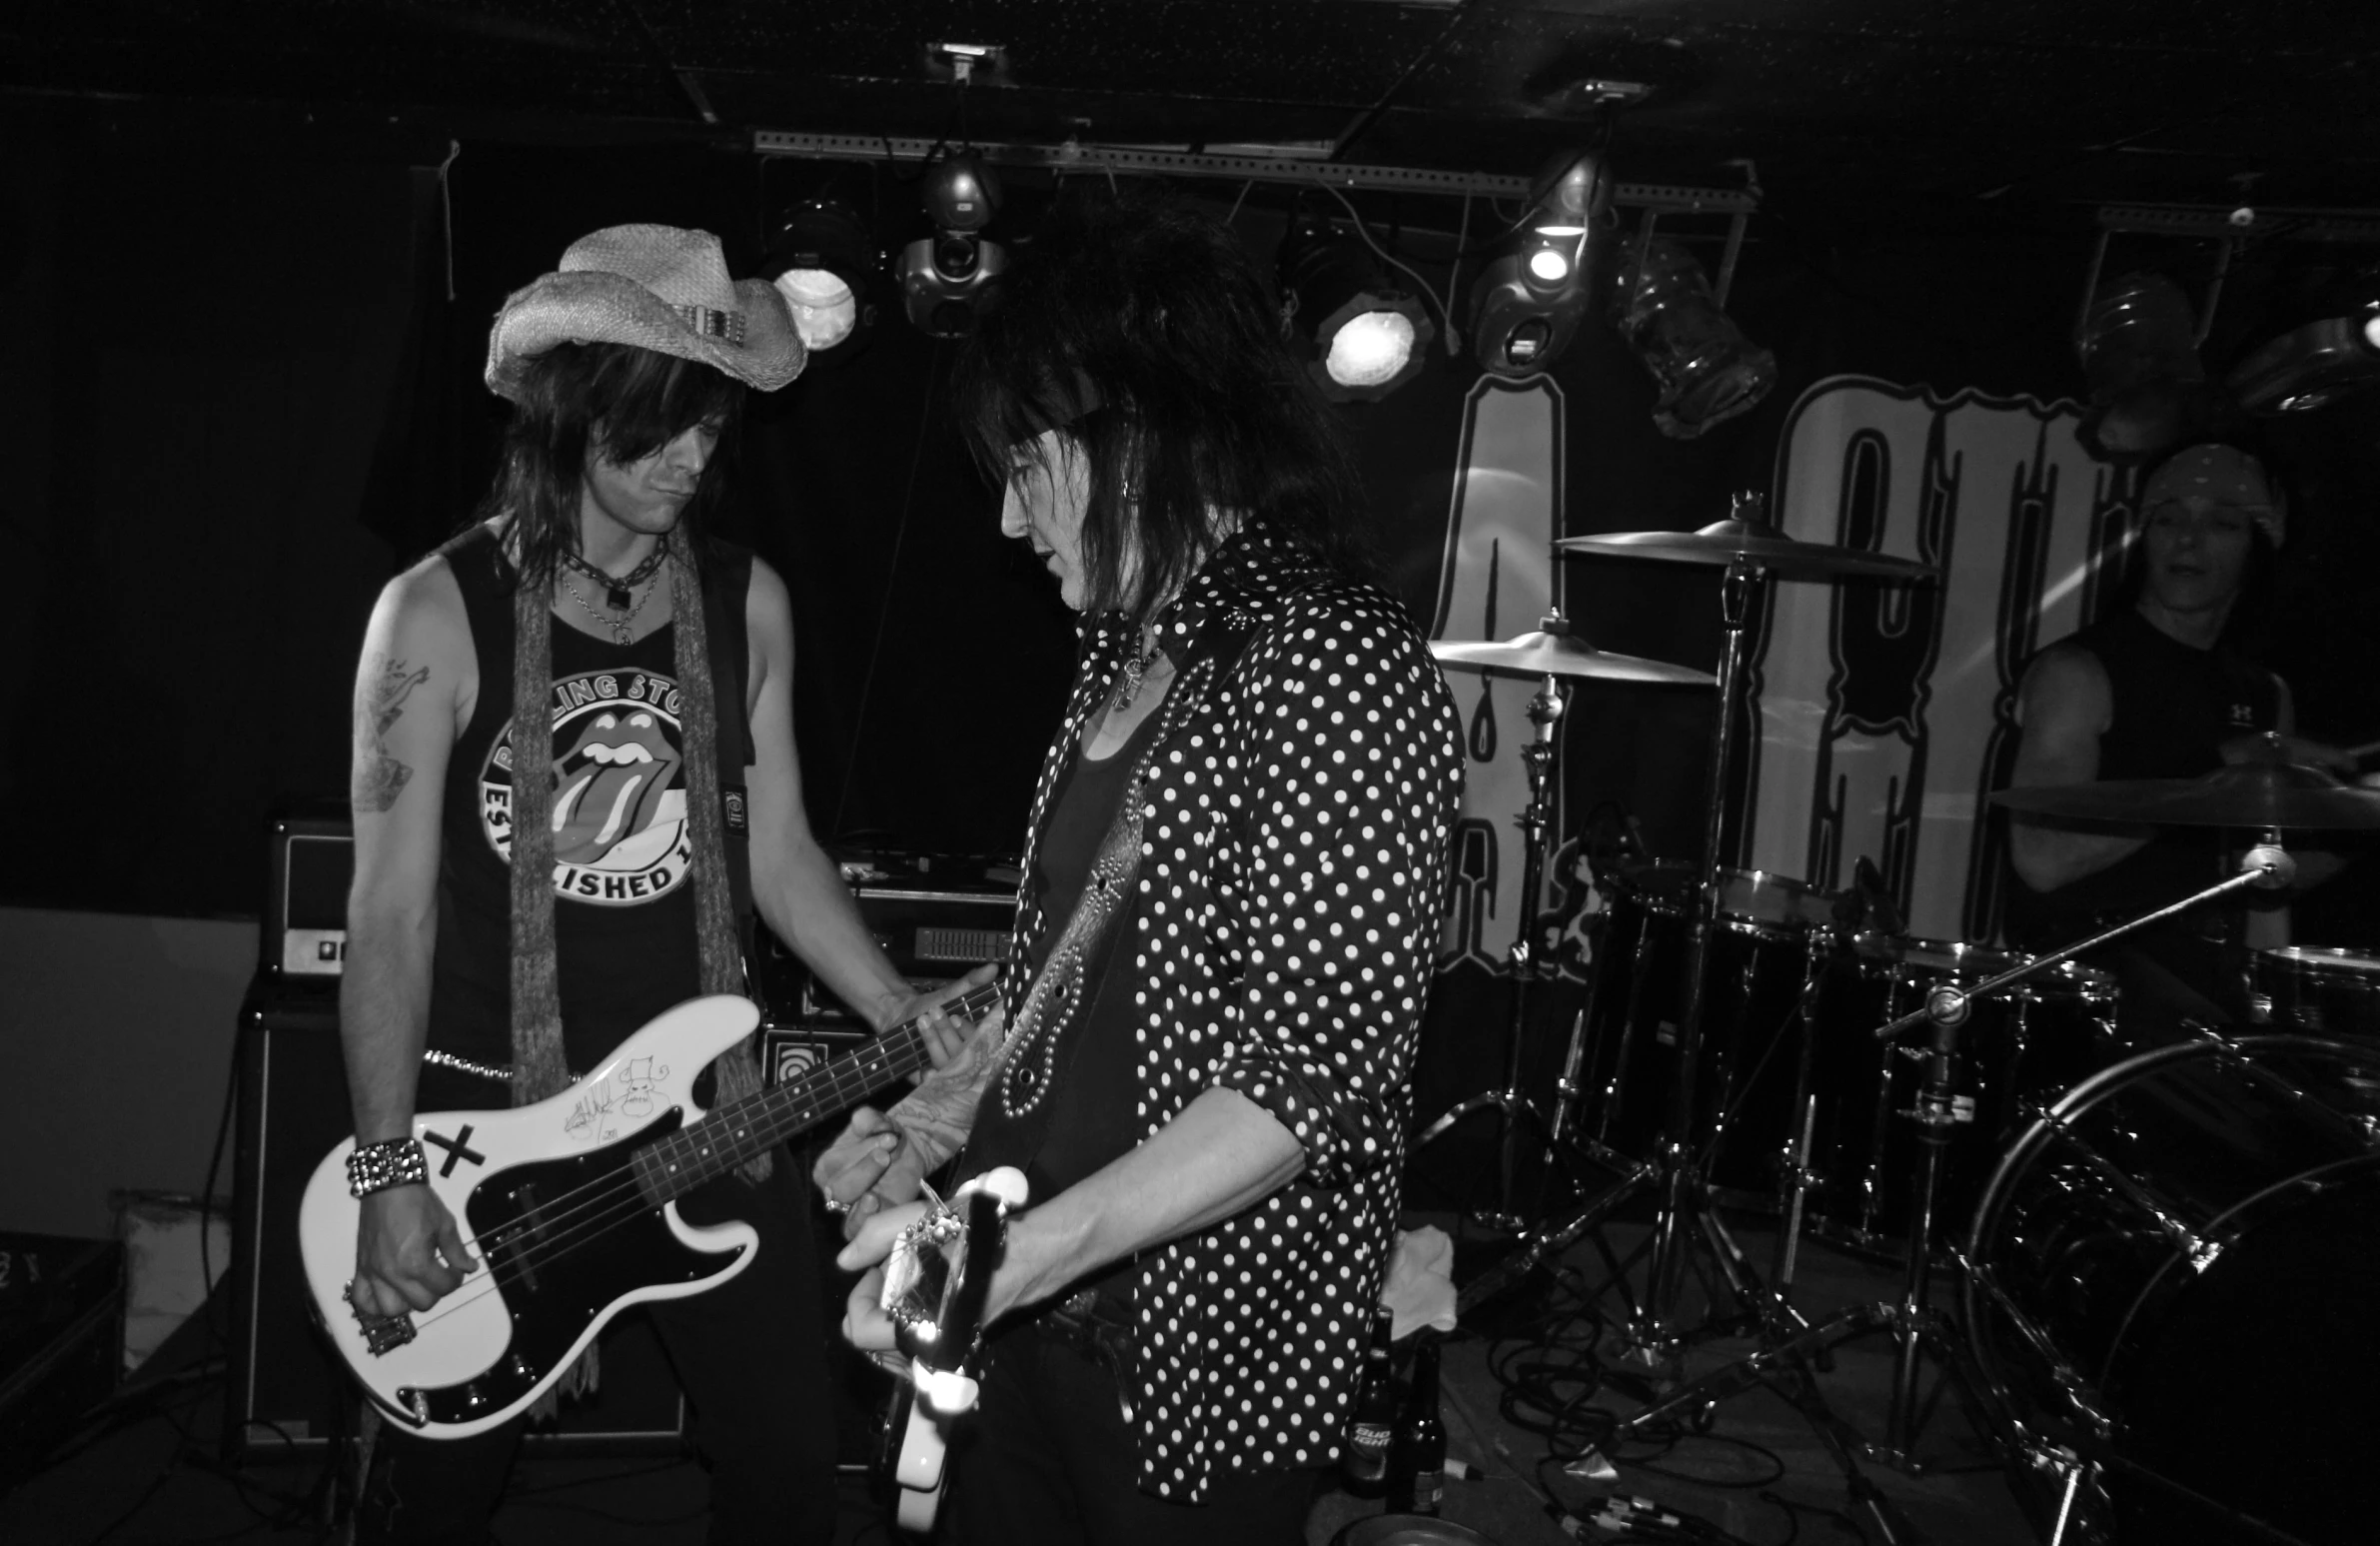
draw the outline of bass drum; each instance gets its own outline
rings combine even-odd
[[[2352,1481],[2372,1459],[2374,1393],[2380,1390],[2380,1319],[2370,1309],[2380,1274],[2380,1146],[2369,1123],[2341,1113],[2339,1093],[2370,1053],[2316,1037],[2270,1036],[2159,1046],[2084,1078],[2013,1139],[1983,1192],[1967,1240],[1964,1324],[1983,1373],[2018,1415],[2056,1439],[2082,1435],[2084,1459],[2101,1461],[2088,1516],[2100,1539],[2128,1543],[2268,1540],[2238,1514],[2316,1543],[2372,1540],[2368,1501]]]

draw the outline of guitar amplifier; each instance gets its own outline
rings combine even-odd
[[[268,907],[260,937],[260,968],[271,981],[294,985],[334,983],[342,972],[346,948],[346,912],[354,864],[351,820],[341,805],[311,805],[300,811],[278,814],[270,822]]]
[[[115,1390],[120,1363],[125,1249],[120,1243],[0,1231],[0,1496],[6,1493],[96,1405]]]
[[[1015,911],[1019,871],[1013,858],[969,858],[873,851],[837,855],[840,874],[851,890],[863,920],[896,969],[919,991],[941,986],[981,964],[1006,958]],[[764,925],[756,925],[757,947],[752,973],[765,1027],[799,1027],[807,1034],[830,1024],[859,1025],[861,1019],[809,973],[797,957]]]

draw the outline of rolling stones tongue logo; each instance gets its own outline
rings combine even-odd
[[[681,884],[692,862],[680,771],[680,694],[671,680],[642,672],[583,674],[556,682],[553,699],[555,887],[559,896],[601,905],[635,905],[654,900]],[[513,761],[508,730],[493,748],[481,781],[483,825],[493,846],[509,863],[513,836]]]

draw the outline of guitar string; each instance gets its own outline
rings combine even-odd
[[[745,1154],[720,1159],[717,1149],[750,1145],[749,1131],[732,1136],[724,1144],[698,1145],[689,1155],[684,1148],[715,1122],[729,1122],[745,1107],[770,1107],[764,1117],[747,1125],[767,1132],[756,1147],[765,1148],[815,1121],[822,1112],[814,1108],[813,1094],[835,1102],[859,1098],[881,1085],[867,1082],[888,1067],[895,1076],[912,1070],[924,1040],[915,1020],[907,1021],[851,1053],[834,1060],[801,1081],[706,1114],[695,1126],[653,1141],[654,1151],[666,1146],[698,1171],[706,1160],[719,1170],[740,1162]],[[558,1228],[582,1207],[601,1203],[616,1187],[617,1176],[609,1174],[536,1205],[485,1238],[490,1245],[509,1245],[526,1230]],[[996,1005],[1000,991],[995,986],[985,985],[943,1007],[971,1017]],[[663,1202],[710,1177],[698,1174]],[[598,1195],[582,1200],[582,1194],[602,1187]]]
[[[836,1069],[846,1069],[853,1061],[889,1054],[910,1067],[924,1040],[916,1029],[916,1019],[905,1019],[881,1036],[834,1060],[793,1086],[784,1086],[705,1114],[701,1122],[654,1141],[654,1148],[680,1148],[712,1122],[728,1122],[746,1105],[774,1107],[768,1120],[774,1127],[761,1149],[786,1135],[777,1113],[805,1106],[814,1084],[826,1085],[826,1098],[842,1098],[842,1075]],[[612,1177],[601,1177],[547,1200],[485,1237],[494,1246],[505,1246],[527,1229],[558,1226],[575,1211],[582,1194],[597,1186],[610,1186]],[[970,1016],[991,1008],[1000,999],[998,986],[982,986],[941,1007]],[[729,1143],[742,1143],[746,1136],[734,1136]],[[686,1155],[699,1165],[699,1149],[696,1155]],[[798,1125],[815,1117],[798,1117]]]
[[[543,1221],[543,1228],[524,1241],[519,1237],[530,1229],[521,1217],[481,1243],[490,1276],[474,1289],[459,1290],[422,1317],[418,1326],[426,1327],[497,1290],[520,1288],[527,1276],[541,1267],[550,1267],[565,1256],[614,1229],[649,1215],[656,1209],[631,1171],[611,1174],[579,1190],[595,1194],[577,1202],[568,1212],[574,1216],[567,1228],[559,1227],[563,1214]],[[885,1064],[888,1084],[898,1073]],[[735,1161],[721,1162],[722,1171]]]
[[[665,1202],[739,1162],[755,1131],[763,1134],[755,1146],[764,1148],[835,1108],[833,1102],[857,1098],[914,1067],[923,1038],[906,1025],[884,1039],[829,1065],[811,1078],[757,1099],[775,1109],[719,1142],[706,1143],[696,1136],[715,1121],[734,1122],[737,1106],[710,1114],[694,1127],[655,1140],[641,1157],[663,1168],[659,1179],[679,1183],[659,1200]],[[636,1170],[637,1155],[631,1154],[624,1174],[616,1169],[566,1194],[531,1207],[486,1238],[487,1246],[510,1252],[509,1266],[529,1271],[596,1233],[654,1208]],[[894,1039],[909,1031],[905,1047]]]
[[[489,1278],[478,1291],[452,1294],[417,1323],[426,1327],[497,1289],[517,1286],[526,1272],[551,1263],[578,1247],[654,1210],[631,1169],[625,1176],[615,1172],[530,1210],[478,1242],[489,1265]],[[798,1085],[754,1098],[777,1107],[765,1120],[769,1135],[756,1146],[766,1148],[842,1106],[887,1084],[916,1065],[903,1060],[923,1047],[923,1037],[911,1020],[861,1049],[836,1060]],[[1000,990],[988,984],[945,1006],[972,1015],[995,1004]],[[737,1107],[708,1114],[695,1128],[671,1135],[658,1143],[675,1146]],[[541,1232],[501,1262],[493,1252],[512,1246],[532,1227]],[[714,1153],[706,1156],[719,1172],[740,1161]],[[806,1096],[812,1085],[825,1086],[827,1100],[813,1103]],[[603,1210],[558,1229],[564,1219],[592,1208]],[[890,1044],[905,1032],[915,1044],[904,1048]],[[538,1216],[566,1201],[573,1206],[550,1217]],[[709,1176],[695,1176],[665,1202]]]

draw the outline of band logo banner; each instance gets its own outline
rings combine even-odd
[[[1778,527],[1794,538],[1912,558],[1939,568],[1939,583],[1774,581],[1750,672],[1756,738],[1748,762],[1742,862],[1832,889],[1847,887],[1857,858],[1871,857],[1918,937],[1997,940],[2006,878],[2004,824],[1991,819],[1986,794],[2004,785],[2017,749],[2016,690],[2032,654],[2101,615],[2130,526],[2133,474],[2095,461],[2075,437],[2080,411],[2070,402],[1934,391],[1845,375],[1815,382],[1791,409],[1780,439],[1774,498]]]

